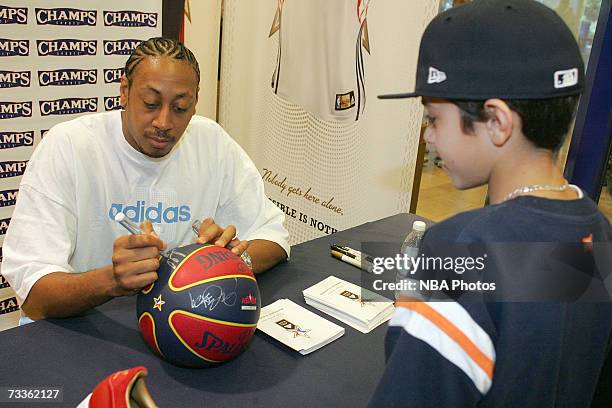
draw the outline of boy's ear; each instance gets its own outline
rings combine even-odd
[[[510,138],[517,123],[510,107],[501,99],[490,99],[485,102],[484,107],[488,115],[488,118],[486,122],[487,131],[493,144],[497,146],[503,146]]]

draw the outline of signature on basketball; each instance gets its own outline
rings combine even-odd
[[[222,287],[215,285],[211,285],[205,289],[202,293],[193,297],[190,291],[189,294],[192,310],[198,308],[201,306],[205,309],[212,311],[220,304],[231,307],[235,304],[237,297],[235,291],[230,293],[225,293]]]
[[[167,263],[172,269],[176,269],[180,262],[187,256],[178,250],[178,248],[172,248],[167,255]]]

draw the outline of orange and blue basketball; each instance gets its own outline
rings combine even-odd
[[[137,301],[138,325],[143,338],[152,351],[173,364],[188,367],[210,367],[233,359],[247,348],[255,332],[261,309],[260,295],[256,280],[250,268],[236,255],[228,249],[213,245],[193,244],[173,249],[166,258],[162,258],[157,281],[139,293]]]

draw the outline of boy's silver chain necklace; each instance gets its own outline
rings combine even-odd
[[[567,182],[564,184],[559,186],[549,185],[543,185],[537,184],[519,187],[507,195],[503,201],[509,200],[517,196],[517,195],[524,194],[536,191],[548,191],[561,192],[566,190],[570,186]]]

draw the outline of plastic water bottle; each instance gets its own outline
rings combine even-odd
[[[417,257],[421,241],[423,237],[426,227],[425,221],[414,221],[411,232],[406,237],[401,247],[400,255],[405,256],[408,258]],[[410,263],[408,268],[398,267],[397,270],[396,283],[399,287],[396,287],[395,296],[397,300],[400,297],[409,295],[411,291],[405,290],[401,290],[401,282],[410,277]]]

